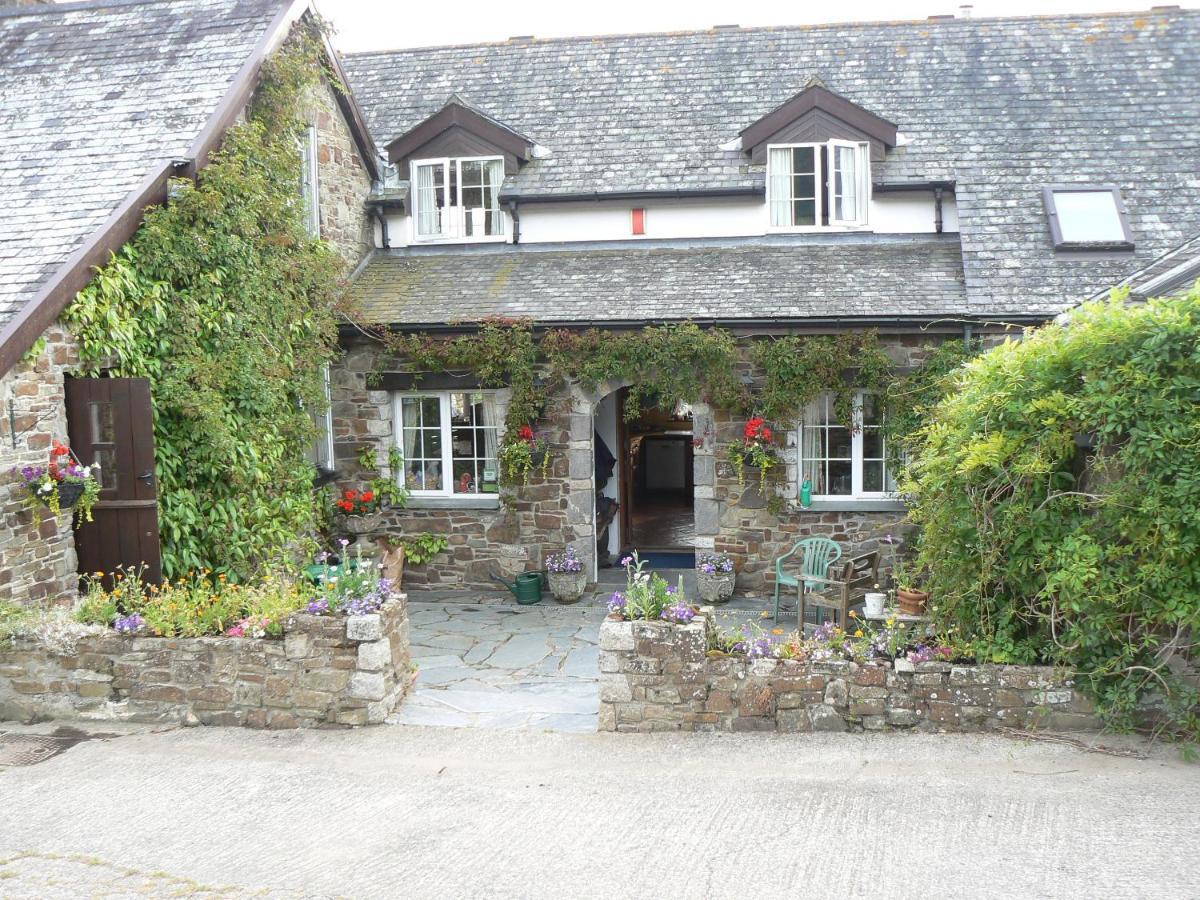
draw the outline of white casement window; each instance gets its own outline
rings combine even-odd
[[[503,240],[505,233],[504,214],[500,207],[499,194],[504,175],[504,160],[499,157],[423,160],[412,163],[413,220],[416,240],[468,241]]]
[[[498,444],[498,418],[493,394],[479,391],[404,393],[394,395],[395,428],[403,461],[400,483],[416,496],[450,496],[470,494],[495,494],[499,493]]]
[[[768,150],[767,196],[771,229],[778,231],[808,230],[829,227],[861,227],[866,225],[869,194],[869,144],[836,140],[821,144],[771,145]]]
[[[884,498],[894,496],[896,490],[886,451],[881,410],[874,396],[861,391],[857,396],[854,415],[858,426],[857,431],[837,419],[832,395],[825,394],[813,401],[805,410],[800,427],[800,486],[807,479],[811,480],[812,497],[821,500]]]
[[[323,414],[315,418],[318,431],[314,453],[316,464],[328,470],[335,470],[335,462],[332,405],[331,378],[330,365],[323,366],[324,404]]]
[[[318,133],[315,125],[310,124],[301,136],[301,187],[304,206],[304,219],[307,231],[314,238],[320,238],[320,226],[318,146]]]

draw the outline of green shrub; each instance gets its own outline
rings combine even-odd
[[[1049,325],[987,352],[967,364],[919,434],[919,452],[906,473],[904,488],[913,498],[912,517],[922,527],[917,564],[926,571],[939,619],[977,637],[981,654],[1001,662],[1053,661],[1074,666],[1112,723],[1129,727],[1136,699],[1154,691],[1173,707],[1171,729],[1196,735],[1195,692],[1173,676],[1166,662],[1175,652],[1194,652],[1200,621],[1200,302],[1200,287],[1182,298],[1125,307],[1119,298],[1077,309],[1067,325]]]

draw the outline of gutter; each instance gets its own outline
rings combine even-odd
[[[654,191],[594,192],[520,195],[516,194],[500,194],[501,202],[511,203],[538,204],[638,200],[709,198],[751,196],[765,196],[765,187],[740,187],[738,188],[682,189]]]
[[[95,269],[101,266],[130,239],[141,225],[147,209],[167,202],[169,182],[173,178],[193,178],[206,164],[228,129],[237,119],[256,88],[265,61],[282,43],[293,25],[309,8],[309,0],[288,0],[272,20],[261,38],[235,75],[226,93],[189,147],[185,160],[162,160],[137,184],[97,230],[87,237],[20,310],[0,330],[0,376],[7,374],[93,278]]]
[[[534,322],[533,329],[536,334],[557,329],[582,329],[593,328],[616,331],[638,329],[648,326],[675,325],[689,322],[705,328],[722,328],[732,330],[775,328],[824,330],[853,330],[867,328],[923,329],[932,327],[952,331],[994,326],[1005,327],[1020,327],[1043,324],[1055,318],[1053,312],[1042,315],[1027,314],[996,317],[958,314],[909,316],[849,316],[796,318],[780,317],[745,319],[702,318],[676,319],[600,320],[564,320],[560,322]],[[483,323],[461,323],[432,322],[392,324],[385,328],[394,333],[467,334],[477,332]],[[339,326],[341,336],[362,335],[363,329],[357,325],[345,323]]]

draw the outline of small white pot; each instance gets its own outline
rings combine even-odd
[[[886,593],[878,592],[865,593],[865,612],[867,616],[878,616],[883,614],[887,597]]]

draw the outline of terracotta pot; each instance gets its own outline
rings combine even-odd
[[[905,588],[898,588],[897,595],[901,612],[907,615],[924,615],[930,592]]]

